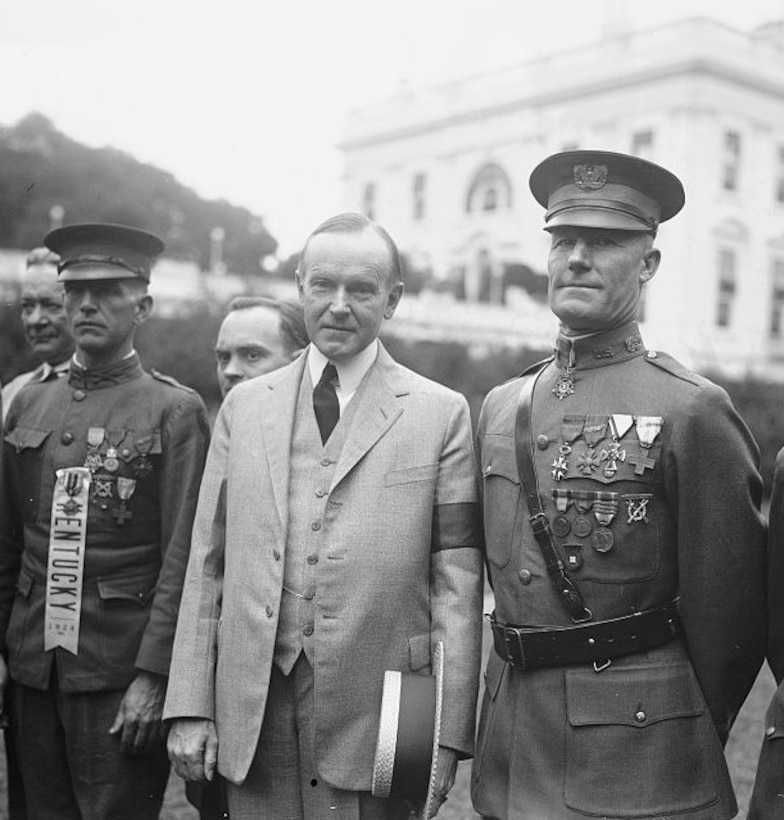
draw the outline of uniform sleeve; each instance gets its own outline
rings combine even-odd
[[[174,646],[168,687],[163,717],[169,719],[184,717],[199,717],[215,720],[215,671],[217,655],[217,632],[222,600],[226,525],[226,491],[231,422],[232,395],[223,404],[217,418],[199,496]]]
[[[765,525],[760,509],[762,482],[758,470],[758,447],[724,391],[712,384],[697,389],[682,418],[677,421],[669,443],[665,477],[677,520],[680,611],[691,659],[720,737],[725,742],[732,724],[756,677],[764,656],[766,632],[765,569]]]
[[[191,544],[191,531],[209,439],[209,424],[204,404],[196,394],[188,392],[169,414],[162,428],[162,456],[159,477],[159,500],[161,520],[161,542],[162,562],[148,624],[141,642],[135,665],[139,669],[163,675],[168,674],[184,576]]]
[[[463,757],[472,757],[481,652],[482,598],[482,562],[480,524],[470,418],[466,401],[461,397],[456,403],[448,424],[439,464],[431,544],[431,608],[432,642],[444,642],[444,695],[440,744],[454,749]]]

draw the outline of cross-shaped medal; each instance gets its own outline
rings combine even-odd
[[[655,466],[655,460],[647,457],[643,452],[638,455],[632,454],[628,459],[629,463],[635,466],[634,474],[639,476],[643,476],[646,469],[653,469]]]
[[[117,521],[118,525],[124,525],[125,521],[132,517],[133,513],[126,508],[124,500],[120,505],[113,510],[111,514]]]
[[[606,477],[611,478],[617,472],[618,468],[617,461],[626,461],[626,451],[622,449],[616,440],[609,445],[608,449],[602,450],[601,457],[601,461],[609,461],[603,472]]]

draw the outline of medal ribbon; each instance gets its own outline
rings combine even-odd
[[[78,648],[82,595],[82,584],[87,525],[88,501],[91,472],[86,466],[57,470],[52,502],[45,604],[45,652],[59,646],[76,655]]]

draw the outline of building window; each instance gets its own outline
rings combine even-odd
[[[489,164],[481,168],[471,182],[466,200],[466,213],[473,213],[482,212],[489,213],[512,209],[512,188],[510,179],[505,170],[496,164]]]
[[[368,182],[364,188],[362,202],[362,211],[370,220],[375,219],[376,199],[376,188],[374,183]]]
[[[784,204],[784,146],[779,146],[778,151],[778,158],[776,178],[776,201],[779,203]]]
[[[772,270],[770,328],[770,336],[780,340],[784,334],[784,258],[773,259]]]
[[[734,131],[726,131],[724,135],[723,164],[723,171],[722,184],[724,189],[730,191],[737,191],[739,186],[739,178],[741,155],[741,139],[740,134]]]
[[[649,160],[653,158],[654,138],[654,132],[650,129],[633,133],[632,140],[631,153],[638,157]]]
[[[733,249],[724,248],[719,251],[718,265],[719,269],[718,296],[716,321],[717,327],[728,328],[731,324],[733,303],[736,292],[736,272],[737,262],[736,253]]]
[[[418,221],[425,219],[426,209],[426,177],[424,173],[417,173],[413,179],[412,191],[413,201],[413,218]]]

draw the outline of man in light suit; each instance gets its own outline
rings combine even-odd
[[[471,756],[480,649],[481,569],[470,421],[464,398],[396,364],[377,339],[383,320],[392,318],[403,291],[398,250],[388,233],[362,216],[344,213],[321,224],[307,240],[296,277],[311,345],[293,364],[233,388],[219,414],[200,496],[164,714],[172,723],[168,749],[177,771],[187,779],[211,778],[215,767],[227,778],[232,820],[254,817],[391,819],[408,816],[409,807],[402,801],[369,795],[384,671],[427,672],[435,642],[445,644],[444,698],[436,790],[442,802],[453,782],[457,760]]]

